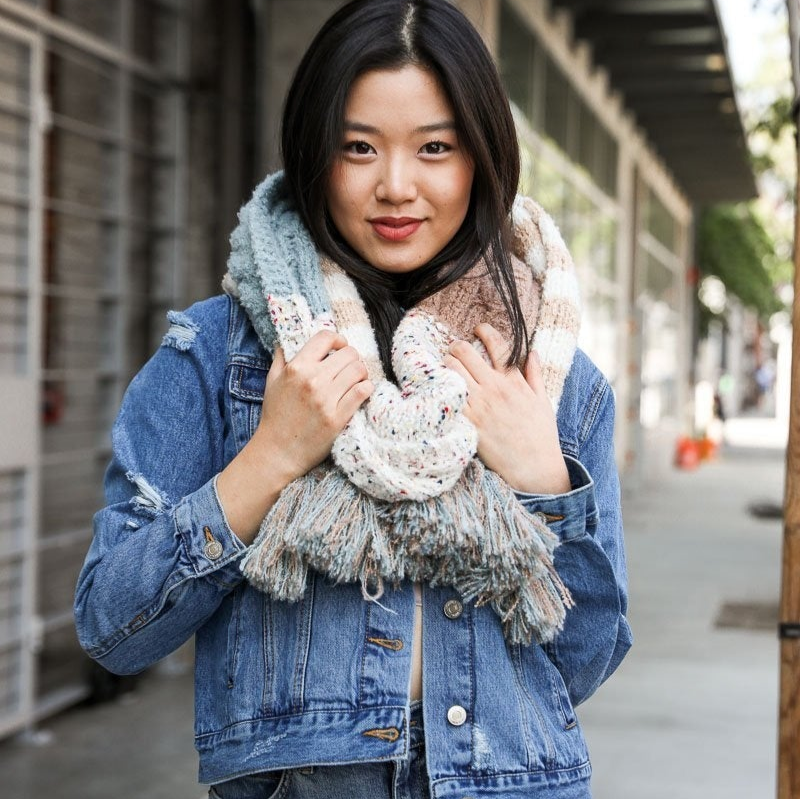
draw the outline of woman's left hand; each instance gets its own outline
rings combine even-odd
[[[502,477],[512,488],[526,493],[557,494],[570,491],[570,480],[560,448],[555,415],[545,387],[538,358],[533,351],[527,359],[524,370],[506,368],[509,346],[499,332],[489,324],[483,323],[474,328],[476,335],[484,345],[491,361],[490,366],[473,346],[461,339],[453,343],[443,362],[463,376],[469,388],[465,414],[478,430],[478,454],[484,464]]]

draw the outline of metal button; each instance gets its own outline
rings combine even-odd
[[[210,560],[216,560],[223,554],[223,546],[217,540],[212,540],[205,543],[203,550],[206,557]]]
[[[447,718],[449,723],[454,726],[460,726],[464,724],[467,718],[467,711],[461,706],[455,705],[450,707],[447,713]]]
[[[463,605],[459,600],[451,599],[445,602],[443,610],[446,617],[452,620],[458,619],[462,615],[463,609]]]

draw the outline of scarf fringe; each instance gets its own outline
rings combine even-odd
[[[241,564],[241,570],[252,584],[276,600],[297,601],[306,591],[308,568],[324,573],[335,582],[360,583],[365,599],[376,601],[382,595],[384,583],[397,584],[404,580],[451,586],[467,601],[490,606],[501,618],[506,638],[512,643],[549,642],[563,626],[566,610],[573,606],[572,596],[555,571],[552,555],[559,540],[539,518],[527,512],[510,488],[495,474],[474,457],[452,491],[423,501],[382,502],[364,493],[329,461],[286,487],[262,524],[257,537]]]

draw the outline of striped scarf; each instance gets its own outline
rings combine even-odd
[[[500,616],[507,639],[515,644],[550,641],[561,628],[572,599],[552,565],[557,538],[540,518],[524,509],[511,488],[476,457],[477,431],[462,411],[468,396],[463,378],[441,362],[454,338],[475,341],[473,329],[480,322],[488,322],[510,339],[511,323],[483,262],[478,262],[467,274],[406,312],[393,335],[392,360],[397,384],[385,377],[368,315],[353,281],[332,261],[317,254],[288,197],[281,172],[261,184],[240,212],[223,288],[243,305],[267,351],[281,345],[287,362],[321,329],[337,330],[359,351],[376,389],[336,439],[330,459],[286,487],[265,518],[240,567],[250,582],[277,600],[296,601],[306,591],[308,568],[324,574],[336,582],[359,582],[366,600],[379,600],[386,582],[419,581],[454,587],[466,601],[489,605]],[[579,317],[577,288],[571,259],[552,220],[531,199],[518,197],[512,212],[514,273],[521,304],[551,402],[556,410],[576,346]]]

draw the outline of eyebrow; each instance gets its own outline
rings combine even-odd
[[[431,133],[446,130],[456,130],[455,122],[448,120],[436,122],[418,127],[414,129],[413,133]],[[345,120],[344,126],[345,130],[354,132],[367,133],[380,136],[382,132],[379,128],[354,121]]]

